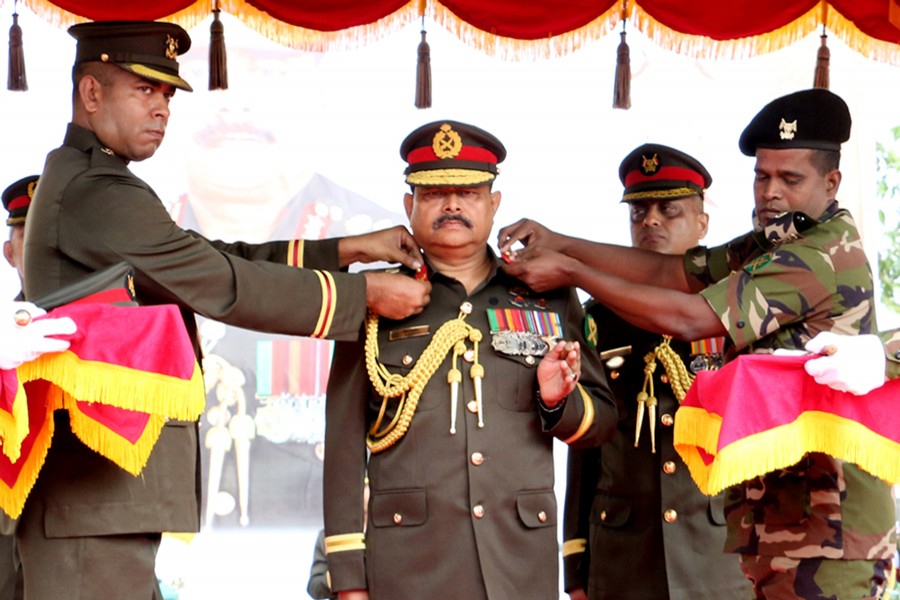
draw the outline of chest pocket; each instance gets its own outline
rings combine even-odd
[[[504,409],[519,412],[536,410],[536,395],[537,385],[536,368],[542,357],[508,356],[495,351],[490,346],[490,334],[482,343],[481,360],[485,369],[485,377],[482,385],[486,408],[495,403]]]

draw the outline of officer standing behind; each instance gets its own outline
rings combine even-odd
[[[326,551],[332,587],[342,600],[365,598],[388,600],[431,598],[450,600],[558,599],[557,506],[553,488],[553,437],[573,446],[597,445],[611,435],[615,420],[613,401],[595,353],[583,354],[582,310],[574,288],[538,295],[499,269],[499,260],[486,244],[502,195],[490,189],[506,152],[499,139],[479,128],[455,121],[439,121],[417,128],[400,145],[411,193],[405,194],[405,207],[416,241],[424,249],[425,266],[414,275],[432,283],[431,302],[423,313],[405,320],[368,319],[364,343],[337,343],[326,404],[325,505]],[[367,468],[370,491],[368,526],[364,529],[363,480]]]
[[[538,289],[577,284],[636,326],[688,340],[727,335],[736,352],[769,353],[777,349],[800,349],[819,332],[870,333],[875,329],[873,284],[869,266],[853,217],[838,205],[840,145],[849,138],[851,120],[846,102],[826,89],[803,90],[771,101],[754,117],[741,135],[739,146],[744,154],[755,157],[754,232],[716,249],[696,248],[684,256],[684,269],[673,269],[674,257],[559,236],[528,220],[500,230],[501,251],[520,239],[529,244],[507,271]],[[726,491],[727,551],[739,554],[743,573],[753,584],[756,597],[780,600],[834,598],[844,600],[877,598],[883,589],[895,550],[894,508],[889,485],[854,465],[815,451],[789,467],[743,482]]]
[[[190,48],[190,38],[180,26],[160,22],[100,22],[75,25],[69,31],[77,41],[73,81],[73,117],[62,146],[49,154],[30,211],[25,238],[25,296],[28,300],[59,289],[85,275],[124,261],[132,265],[139,303],[179,305],[189,335],[196,341],[194,312],[232,325],[287,334],[352,339],[358,332],[367,308],[399,318],[417,311],[427,302],[428,285],[382,272],[371,276],[298,268],[311,265],[336,270],[355,260],[385,260],[418,265],[418,251],[405,228],[397,228],[359,237],[308,243],[298,240],[257,245],[212,242],[175,226],[155,192],[128,169],[128,163],[151,157],[163,141],[169,116],[169,103],[176,90],[192,89],[178,74],[177,56]],[[89,449],[72,434],[65,410],[54,414],[55,431],[46,461],[24,508],[16,533],[28,600],[71,598],[158,598],[160,594],[153,569],[162,531],[196,531],[199,525],[198,438],[195,422],[168,421],[140,477],[133,477]]]
[[[9,228],[9,239],[3,243],[3,254],[9,265],[16,269],[22,286],[24,266],[23,255],[24,233],[27,214],[39,179],[39,175],[32,175],[23,178],[9,185],[2,194],[2,202],[4,207],[8,212],[6,223]]]
[[[725,338],[720,336],[687,343],[635,327],[593,299],[586,306],[585,333],[592,351],[596,351],[604,364],[607,380],[616,398],[619,420],[613,439],[596,449],[570,450],[563,551],[567,590],[573,600],[716,600],[749,596],[749,587],[733,557],[722,552],[725,539],[724,494],[710,498],[700,492],[673,446],[674,416],[693,375],[699,370],[716,369],[721,364]],[[690,155],[660,144],[643,144],[628,154],[619,165],[619,176],[624,186],[622,201],[629,205],[632,247],[679,256],[698,245],[707,232],[708,216],[704,210],[704,193],[713,180],[704,166]],[[654,396],[656,409],[638,399],[641,392]],[[647,368],[652,369],[652,382],[647,380]]]
[[[17,271],[21,285],[23,274],[23,248],[25,220],[39,178],[36,174],[23,178],[9,185],[2,193],[2,204],[8,212],[6,223],[9,228],[9,239],[3,243],[3,254],[9,265]],[[18,561],[14,556],[15,552],[12,533],[15,523],[4,514],[0,514],[0,523],[2,527],[0,534],[0,600],[10,600],[23,597],[23,581],[21,571],[17,566]],[[46,340],[51,344],[68,347],[68,343],[57,340]],[[10,337],[19,330],[18,325],[14,331],[4,332]],[[31,314],[36,307],[25,308]],[[0,318],[10,318],[3,314]],[[2,343],[9,343],[8,339]]]

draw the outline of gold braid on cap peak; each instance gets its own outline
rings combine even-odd
[[[680,357],[671,347],[672,336],[664,335],[661,343],[653,350],[644,357],[646,365],[644,369],[645,379],[642,390],[637,397],[638,404],[635,431],[635,447],[638,447],[645,406],[649,409],[649,421],[651,440],[651,449],[655,454],[655,428],[657,399],[654,395],[653,373],[655,372],[657,359],[663,365],[670,385],[679,404],[683,401],[694,380],[694,376],[690,374]]]
[[[704,196],[702,191],[686,187],[676,188],[656,190],[651,190],[626,194],[623,196],[623,200],[661,199],[674,198],[682,198],[692,196]]]
[[[458,317],[446,322],[438,329],[410,372],[405,376],[390,372],[378,359],[378,316],[370,311],[366,321],[365,359],[369,377],[376,391],[383,399],[378,416],[368,432],[367,445],[373,454],[387,449],[400,440],[407,432],[424,388],[450,350],[454,349],[454,358],[459,354],[459,345],[465,346],[465,340],[472,341],[475,347],[475,361],[472,367],[474,376],[476,367],[481,367],[477,360],[477,346],[482,337],[482,333],[464,321],[467,312],[461,311]],[[388,406],[388,400],[399,398],[396,413],[390,423],[379,431]],[[451,392],[454,388],[451,370]]]
[[[482,185],[492,181],[497,177],[492,172],[470,169],[460,169],[449,168],[418,171],[407,174],[406,182],[412,185],[429,186],[469,186]]]

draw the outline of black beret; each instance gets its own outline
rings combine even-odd
[[[622,161],[619,168],[619,177],[624,187],[622,201],[677,199],[698,195],[702,198],[704,191],[712,182],[712,178],[708,171],[698,160],[679,150],[664,145],[648,143],[635,148]]]
[[[67,30],[77,41],[75,66],[84,62],[97,61],[113,64],[149,80],[168,84],[183,90],[192,91],[191,86],[179,76],[177,56],[187,51],[192,44],[187,32],[177,24],[153,21],[107,21],[77,24]]]
[[[506,150],[501,141],[491,134],[475,126],[455,121],[443,120],[421,126],[408,135],[401,144],[400,153],[408,165],[404,172],[408,184],[416,186],[460,186],[481,185],[493,181],[499,172],[497,165],[506,158]]]
[[[757,148],[785,149],[794,148],[806,148],[824,150],[840,150],[841,144],[850,138],[851,120],[848,106],[840,97],[826,89],[816,88],[797,92],[776,99],[769,103],[753,118],[740,137],[739,146],[742,153],[748,156],[754,156]]]
[[[5,223],[10,226],[17,225],[24,225],[29,207],[39,178],[39,175],[32,175],[21,179],[10,185],[2,192],[2,201],[4,208],[10,213]]]

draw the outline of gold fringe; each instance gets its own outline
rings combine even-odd
[[[74,24],[91,21],[61,8],[47,0],[18,0],[23,4],[28,7],[30,11],[43,20],[56,27],[64,29]],[[159,19],[176,23],[189,30],[196,26],[209,16],[209,3],[198,1],[183,10]]]
[[[465,44],[489,55],[506,60],[521,60],[544,59],[567,55],[587,44],[598,40],[610,34],[621,20],[621,7],[618,3],[589,23],[577,29],[560,35],[534,40],[523,40],[499,36],[481,30],[462,20],[451,11],[435,0],[429,3],[429,16]]]
[[[632,18],[635,27],[642,32],[656,44],[671,51],[694,58],[711,59],[740,59],[779,50],[802,39],[817,29],[820,24],[821,9],[817,6],[798,19],[778,29],[761,35],[730,40],[717,40],[704,36],[684,34],[671,29],[659,22],[637,5]]]
[[[418,0],[411,0],[401,8],[391,14],[371,23],[339,31],[318,31],[295,26],[275,20],[268,14],[257,9],[244,0],[220,0],[220,9],[238,18],[247,26],[266,38],[281,45],[308,52],[323,52],[331,50],[341,50],[356,49],[386,37],[418,19]]]
[[[66,394],[83,401],[98,402],[111,406],[182,420],[197,420],[205,408],[205,393],[202,373],[196,361],[191,379],[187,380],[155,373],[144,372],[112,364],[82,360],[70,350],[60,353],[46,354],[33,361],[21,365],[17,372],[23,383],[39,379],[47,380],[62,389]]]
[[[83,414],[76,406],[76,399],[66,394],[63,398],[62,407],[68,409],[72,432],[89,448],[112,461],[121,468],[135,476],[139,475],[146,464],[166,421],[165,417],[151,414],[146,426],[139,439],[134,443],[120,436],[105,426]]]
[[[791,466],[809,452],[821,452],[856,465],[890,484],[900,483],[900,444],[875,433],[860,423],[826,412],[808,411],[801,414],[794,422],[767,430],[736,441],[721,449],[712,464],[706,465],[696,450],[697,446],[713,454],[721,421],[720,417],[694,407],[682,407],[676,418],[676,449],[683,458],[699,488],[706,494],[713,495],[728,487],[757,476]]]
[[[412,0],[400,9],[373,23],[335,32],[323,32],[297,27],[280,22],[242,0],[222,0],[219,7],[268,39],[288,47],[313,52],[358,48],[385,37],[418,19],[419,0]],[[821,25],[821,3],[792,23],[766,34],[732,40],[718,40],[676,32],[655,20],[638,6],[631,8],[631,25],[663,48],[695,58],[716,59],[734,59],[753,56],[779,50],[809,35]],[[497,36],[479,29],[463,21],[448,9],[436,2],[429,2],[429,16],[466,44],[487,54],[508,60],[524,60],[562,56],[609,35],[620,21],[620,7],[617,3],[595,20],[576,30],[559,35],[538,40],[521,40]],[[900,45],[873,38],[861,32],[853,22],[841,15],[831,5],[826,25],[833,36],[867,58],[892,65],[900,65]],[[88,20],[53,5],[49,0],[20,0],[33,13],[55,26],[62,28]],[[164,19],[191,29],[209,16],[208,2],[198,2]]]
[[[869,59],[893,65],[900,66],[900,45],[879,40],[866,35],[859,30],[853,22],[847,19],[831,7],[833,9],[828,11],[828,17],[826,25],[832,36],[842,40],[848,47]]]
[[[10,489],[4,482],[0,481],[0,508],[9,516],[14,519],[20,516],[27,498],[37,479],[39,471],[46,458],[54,432],[54,423],[52,411],[48,411],[42,430],[36,435],[32,449],[21,469],[18,479]]]
[[[11,413],[0,412],[0,444],[2,444],[2,453],[14,464],[21,456],[21,445],[29,432],[29,418],[27,400],[22,380],[18,380],[17,390],[13,403]]]

